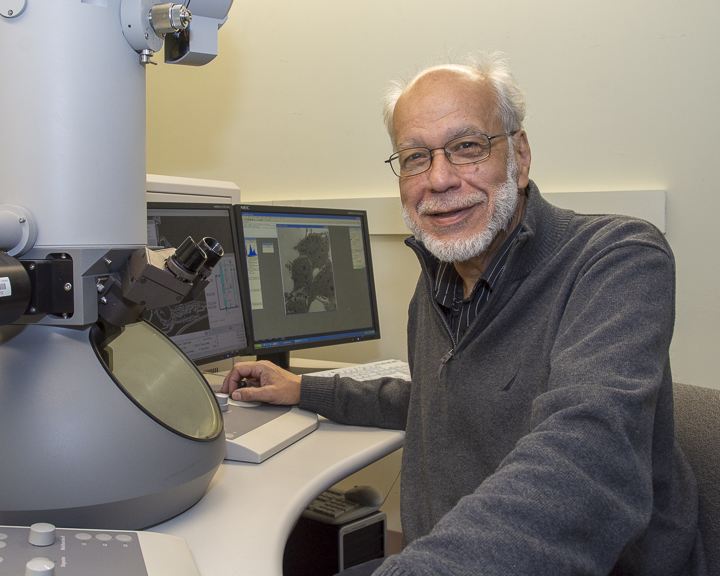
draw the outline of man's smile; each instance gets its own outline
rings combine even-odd
[[[457,224],[466,218],[477,208],[487,204],[487,199],[486,198],[471,203],[467,203],[467,198],[460,206],[455,203],[444,203],[444,206],[432,205],[429,206],[421,204],[418,208],[418,215],[437,226],[447,226]]]

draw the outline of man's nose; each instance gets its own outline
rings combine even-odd
[[[444,192],[452,188],[460,185],[461,180],[456,166],[450,162],[447,152],[442,148],[431,150],[432,162],[428,174],[428,186],[432,192]]]

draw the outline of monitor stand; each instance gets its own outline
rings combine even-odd
[[[256,358],[259,361],[263,360],[267,360],[286,370],[290,371],[290,352],[270,352],[258,354]]]
[[[314,413],[300,409],[296,406],[276,406],[253,402],[243,402],[228,400],[228,410],[223,412],[227,452],[225,460],[255,463],[260,463],[315,430],[318,425],[318,416]],[[225,375],[203,373],[213,391],[219,392]]]

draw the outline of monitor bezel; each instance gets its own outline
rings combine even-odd
[[[238,235],[235,242],[243,247],[240,254],[241,286],[244,300],[243,308],[251,318],[248,324],[248,340],[252,355],[259,359],[269,359],[281,365],[286,364],[289,353],[293,351],[358,342],[362,342],[380,339],[381,336],[369,230],[367,212],[363,210],[309,207],[305,206],[247,204],[234,205]],[[359,217],[365,250],[366,270],[368,279],[373,333],[359,336],[343,336],[319,341],[282,344],[274,344],[259,352],[255,345],[266,340],[256,341],[249,292],[249,282],[245,249],[244,231],[242,214],[255,212],[274,214],[283,214],[345,216]]]
[[[239,252],[238,235],[234,206],[228,203],[208,202],[147,201],[146,206],[146,213],[152,209],[206,210],[227,210],[230,218],[231,236],[235,258],[237,275],[241,275],[240,267],[241,263],[239,260],[244,260]],[[220,361],[253,354],[253,349],[251,342],[249,324],[252,320],[248,313],[242,279],[240,276],[238,281],[246,341],[246,346],[228,351],[200,357],[195,359],[188,357],[196,366],[200,366]],[[199,238],[193,238],[197,242]],[[244,255],[244,244],[242,248]]]

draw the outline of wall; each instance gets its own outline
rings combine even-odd
[[[396,181],[383,161],[392,152],[380,120],[380,99],[389,78],[413,71],[442,54],[459,55],[476,48],[504,50],[529,98],[529,114],[526,123],[533,154],[531,175],[544,191],[667,190],[667,237],[675,252],[678,270],[676,331],[671,352],[676,380],[720,388],[720,356],[714,349],[720,338],[720,273],[717,266],[718,236],[714,231],[720,198],[712,188],[720,116],[715,107],[720,98],[719,53],[715,28],[720,16],[720,3],[710,0],[609,0],[605,2],[559,0],[486,2],[479,0],[342,2],[325,0],[251,2],[236,0],[220,36],[220,56],[207,67],[195,69],[167,66],[148,67],[148,172],[234,181],[241,188],[244,200],[257,202],[271,199],[382,196],[396,193]],[[384,267],[388,285],[380,288],[384,339],[342,353],[361,359],[402,355],[404,316],[418,266],[397,237],[376,237],[372,243],[378,270]]]

